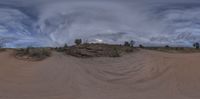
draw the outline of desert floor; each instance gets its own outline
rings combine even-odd
[[[140,51],[118,58],[87,58],[83,59],[65,55],[61,53],[54,52],[52,57],[42,61],[34,62],[19,60],[13,57],[10,51],[2,52],[0,54],[0,99],[200,99],[200,53],[180,54],[172,54],[161,52],[146,50],[140,50]]]

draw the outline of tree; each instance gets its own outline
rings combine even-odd
[[[130,42],[130,46],[133,47],[134,47],[135,43],[135,41],[131,40]]]
[[[68,48],[68,45],[66,44],[65,43],[64,48]]]
[[[144,48],[144,47],[141,43],[139,46],[140,48]]]
[[[78,45],[82,44],[82,39],[76,39],[75,42],[76,45]]]
[[[193,44],[193,48],[194,46],[197,50],[198,49],[200,48],[200,44],[197,42]]]
[[[170,46],[168,45],[166,45],[165,48],[170,48]]]
[[[130,46],[130,43],[126,41],[124,42],[124,46]]]

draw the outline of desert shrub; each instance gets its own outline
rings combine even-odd
[[[85,58],[90,57],[95,57],[97,56],[93,53],[88,52],[86,49],[79,48],[75,47],[73,47],[69,49],[64,52],[68,55],[69,55],[77,57]]]
[[[77,39],[73,42],[77,45],[83,44],[82,43],[82,39]]]
[[[120,48],[124,46],[109,45],[103,44],[83,44],[79,46],[74,46],[67,48],[69,49],[64,52],[68,55],[69,55],[82,58],[87,57],[85,58],[94,57],[120,57],[120,54],[122,50]]]
[[[129,47],[125,47],[127,48],[124,48],[124,50],[126,53],[130,53],[134,51],[133,48]]]
[[[25,57],[26,59],[37,60],[42,60],[46,58],[51,56],[51,51],[49,49],[43,48],[37,48],[29,47],[25,49],[21,49],[17,50],[16,55],[16,56],[21,58]]]
[[[117,48],[113,48],[111,51],[110,55],[108,56],[113,57],[120,57],[120,54]]]
[[[120,57],[122,55],[132,52],[136,50],[135,48],[129,46],[117,45],[101,44],[95,44],[89,43],[91,44],[82,44],[78,46],[71,46],[67,48],[64,52],[68,55],[69,55],[82,58],[97,57]]]

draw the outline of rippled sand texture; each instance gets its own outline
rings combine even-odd
[[[145,50],[141,50],[141,51],[128,55],[118,58],[96,58],[82,59],[64,55],[60,53],[54,53],[53,56],[43,61],[37,62],[30,62],[26,61],[18,60],[13,57],[10,52],[6,52],[0,53],[0,99],[200,99],[200,54],[170,54],[159,52]]]

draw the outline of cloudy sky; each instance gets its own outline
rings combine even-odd
[[[200,0],[0,0],[0,45],[7,47],[16,47],[39,46],[62,46],[66,43],[73,44],[74,39],[78,38],[82,38],[86,42],[100,42],[115,44],[119,44],[129,40],[135,40],[137,44],[152,45],[162,45],[187,46],[191,46],[195,42],[200,42]]]

